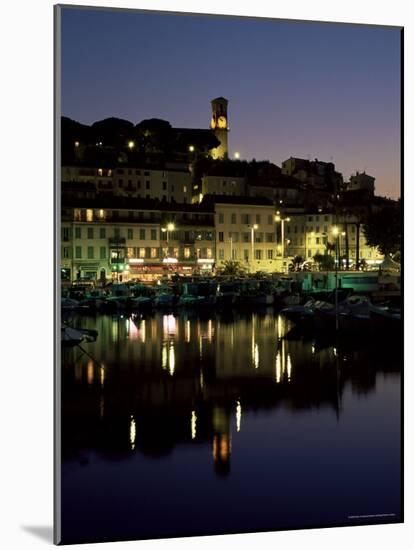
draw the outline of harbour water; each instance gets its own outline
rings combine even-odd
[[[400,521],[401,431],[401,376],[402,352],[392,341],[324,341],[313,337],[289,338],[290,323],[271,309],[259,312],[231,311],[223,313],[161,312],[130,316],[115,315],[73,316],[72,325],[99,330],[97,341],[73,348],[62,351],[62,542],[79,542],[241,532],[278,529]]]

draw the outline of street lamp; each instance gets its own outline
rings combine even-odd
[[[240,159],[240,154],[239,152],[235,152],[234,154],[234,158],[236,159]]]
[[[251,264],[253,268],[254,254],[254,231],[258,229],[259,228],[258,224],[253,224],[251,227],[251,249],[252,257]]]
[[[131,141],[128,142],[128,147],[131,151],[135,146],[135,142],[131,140]]]
[[[188,149],[190,153],[191,152],[194,152],[195,148],[194,149],[194,145],[189,145]]]
[[[169,235],[170,231],[174,231],[175,227],[176,226],[172,223],[168,223],[166,226],[166,227],[161,228],[161,232],[166,233],[167,255],[168,256],[169,254]]]
[[[278,211],[274,218],[276,222],[280,222],[281,224],[281,243],[282,259],[282,263],[283,263],[285,255],[285,247],[284,230],[284,226],[285,222],[290,222],[291,220],[289,217],[283,218],[280,214]]]
[[[339,233],[339,229],[336,225],[332,228],[332,232],[335,238],[335,257],[336,255],[335,264],[335,326],[336,332],[339,327],[338,304],[338,249]]]

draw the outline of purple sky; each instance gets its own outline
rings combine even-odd
[[[294,22],[261,19],[202,16],[191,16],[90,9],[64,8],[62,12],[62,114],[85,123],[112,116],[125,118],[135,123],[150,117],[164,118],[177,127],[208,127],[211,113],[210,100],[218,96],[229,98],[230,152],[240,151],[242,158],[268,159],[279,165],[290,156],[333,161],[346,180],[357,170],[365,170],[376,178],[376,193],[396,197],[400,194],[400,30],[394,27],[380,27]]]

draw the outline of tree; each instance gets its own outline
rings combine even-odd
[[[384,205],[381,209],[371,211],[363,227],[364,234],[368,245],[372,247],[378,247],[379,251],[384,255],[393,254],[400,251],[401,247],[401,205],[400,200]]]
[[[326,254],[324,255],[320,254],[317,254],[313,257],[314,261],[318,264],[320,270],[324,271],[328,271],[333,269],[335,264],[334,258],[330,255]]]
[[[220,270],[221,274],[226,277],[232,278],[236,278],[245,275],[246,271],[244,267],[237,261],[227,260],[223,262],[223,266]]]
[[[302,257],[297,255],[293,258],[292,262],[289,266],[289,270],[292,271],[299,271],[302,263],[304,261]]]

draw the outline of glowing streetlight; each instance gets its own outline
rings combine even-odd
[[[135,146],[135,142],[133,141],[129,141],[128,143],[128,147],[131,151]]]
[[[251,264],[253,267],[254,255],[254,231],[255,231],[259,228],[258,224],[253,224],[251,227],[251,249],[252,257]]]
[[[167,224],[166,227],[162,227],[161,230],[164,233],[166,233],[167,255],[168,257],[169,247],[169,232],[175,230],[175,226],[173,222],[172,224],[171,222]]]
[[[235,152],[234,154],[234,158],[236,159],[240,159],[240,154],[239,152]]]
[[[194,152],[195,148],[193,145],[190,145],[188,148],[189,152]]]
[[[339,229],[336,225],[332,228],[332,232],[335,238],[335,327],[337,331],[339,327],[338,302],[338,268],[339,256],[338,252],[339,236]]]
[[[285,255],[285,245],[284,230],[284,226],[285,222],[289,222],[291,221],[290,217],[283,218],[280,214],[279,210],[276,214],[274,220],[281,223],[281,242],[282,262],[283,262]]]
[[[74,144],[75,147],[78,148],[80,144],[80,142],[79,141],[75,141]]]

